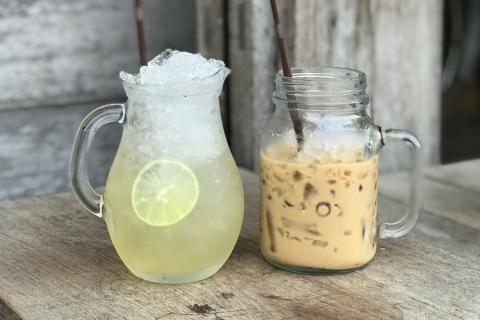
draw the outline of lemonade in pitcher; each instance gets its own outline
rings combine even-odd
[[[224,80],[229,72],[220,61],[205,59],[199,55],[168,50],[141,69],[139,75],[132,75],[122,72],[121,76],[128,98],[128,103],[124,105],[108,105],[98,116],[98,123],[119,122],[123,124],[123,133],[121,142],[107,180],[105,195],[96,197],[82,182],[82,156],[78,156],[82,148],[82,138],[77,142],[72,159],[72,184],[77,197],[92,211],[105,218],[112,241],[119,256],[132,273],[141,278],[155,282],[180,283],[200,280],[212,275],[223,265],[230,254],[239,235],[243,217],[243,191],[240,176],[226,141],[221,120],[218,98]],[[80,130],[88,130],[88,123],[96,121],[94,114]]]

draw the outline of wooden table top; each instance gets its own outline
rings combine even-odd
[[[83,210],[71,194],[60,194],[0,202],[0,319],[354,319],[480,319],[480,160],[429,169],[426,174],[423,209],[420,220],[413,232],[402,239],[381,240],[377,256],[366,268],[353,273],[334,276],[319,276],[291,274],[273,267],[262,258],[258,245],[258,179],[253,173],[242,172],[246,194],[246,217],[240,238],[231,257],[217,274],[206,280],[186,285],[162,285],[145,282],[131,275],[118,258],[109,239],[104,222]],[[406,177],[400,173],[382,177],[381,188],[380,212],[395,210],[406,193]]]

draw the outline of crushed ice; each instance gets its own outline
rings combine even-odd
[[[196,81],[208,78],[215,74],[220,70],[225,68],[224,62],[213,59],[207,59],[199,54],[195,54],[168,49],[150,61],[147,66],[142,66],[138,74],[130,74],[124,71],[120,72],[120,78],[127,82],[140,85],[144,84],[157,85],[188,82],[191,81]]]

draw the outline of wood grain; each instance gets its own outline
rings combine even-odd
[[[456,223],[475,229],[480,230],[480,221],[479,217],[480,207],[480,192],[465,188],[460,188],[446,183],[440,180],[429,178],[428,173],[422,184],[423,200],[422,208],[431,213],[446,219],[450,219]],[[403,173],[394,173],[381,178],[379,185],[380,191],[395,200],[405,202],[409,191],[405,183],[400,182],[407,182],[407,175]],[[476,165],[480,165],[478,161]]]
[[[434,180],[440,183],[444,183],[456,188],[469,190],[480,193],[480,182],[478,178],[480,175],[480,163],[476,160],[462,162],[446,165],[429,170],[427,170],[426,175],[429,179]]]
[[[422,209],[420,215],[418,222],[412,232],[418,240],[425,239],[436,244],[438,246],[447,251],[455,252],[459,255],[468,259],[475,258],[480,259],[480,232],[476,229],[466,225],[457,223],[452,223],[451,219],[444,218],[434,213]],[[407,207],[404,203],[382,193],[378,203],[379,207],[378,211],[380,216],[384,221],[393,222],[398,220],[400,216],[404,213]],[[403,180],[400,184],[404,185]],[[470,204],[464,204],[467,206]]]
[[[246,217],[240,238],[232,255],[223,268],[210,279],[187,285],[161,285],[144,282],[131,275],[122,264],[115,253],[103,222],[84,211],[69,193],[2,202],[0,208],[0,303],[2,313],[7,304],[17,318],[25,319],[219,319],[478,319],[480,312],[478,280],[480,276],[479,258],[461,246],[449,247],[434,239],[416,232],[401,239],[381,241],[377,257],[361,271],[340,276],[307,276],[293,274],[278,270],[264,261],[258,249],[258,177],[243,170],[246,200]],[[456,213],[452,210],[450,217],[433,216],[437,221],[454,230]],[[466,242],[478,240],[479,230],[471,230],[472,238]],[[12,319],[12,315],[1,314],[0,318]],[[460,233],[452,232],[451,237],[458,237]]]
[[[58,192],[65,192],[68,188],[68,166],[74,138],[77,130],[84,116],[93,109],[108,102],[91,102],[93,103],[56,107],[31,108],[26,112],[22,110],[2,110],[0,117],[0,198],[11,198]],[[93,144],[89,157],[89,171],[93,185],[103,185],[121,135],[121,126],[110,125],[100,130]],[[125,98],[117,98],[120,103]]]
[[[0,199],[56,192],[67,191],[67,168],[74,136],[82,119],[90,110],[104,102],[124,101],[122,87],[118,75],[119,70],[138,71],[138,59],[133,4],[132,0],[94,0],[72,1],[50,0],[9,0],[0,2],[0,116]],[[145,2],[145,25],[150,58],[168,47],[190,50],[195,49],[195,19],[194,0],[173,0],[149,1]],[[103,184],[119,137],[119,130],[110,128],[101,131],[92,151],[90,172],[94,184]]]
[[[371,107],[374,120],[384,127],[407,129],[415,132],[423,143],[423,153],[426,163],[439,163],[440,122],[441,66],[441,48],[442,2],[438,0],[419,1],[411,0],[373,0],[357,1],[341,0],[337,1],[325,0],[296,1],[296,6],[293,17],[286,12],[287,17],[293,20],[294,36],[290,38],[292,42],[292,54],[294,63],[299,66],[326,65],[357,68],[367,73],[368,92],[372,99]],[[404,168],[409,160],[404,150],[399,149],[387,153],[383,156],[385,167],[392,169]],[[416,50],[420,45],[422,50]]]
[[[226,20],[225,11],[226,5],[225,0],[196,0],[196,9],[197,23],[196,27],[197,37],[197,48],[200,53],[207,57],[223,60],[225,59],[226,41],[225,37]]]
[[[283,10],[282,19],[285,26],[291,65],[300,67],[326,65],[357,68],[367,73],[368,91],[372,99],[373,118],[381,126],[411,130],[419,136],[423,144],[425,163],[432,164],[439,162],[440,120],[442,0],[419,1],[411,0],[365,0],[361,1],[339,0],[279,0]],[[230,7],[230,54],[233,72],[232,84],[237,92],[232,95],[232,111],[235,117],[232,121],[232,131],[233,151],[242,166],[258,169],[258,134],[272,110],[271,96],[275,71],[279,69],[274,63],[277,59],[272,20],[267,1],[245,0],[235,0]],[[404,168],[409,160],[404,149],[399,148],[384,154],[384,167],[390,170]]]
[[[118,79],[119,70],[136,71],[139,65],[133,4],[132,0],[93,0],[73,1],[51,0],[3,0],[0,9],[0,57],[0,109],[49,105],[56,105],[106,99],[121,95],[123,90]],[[194,0],[164,0],[160,1],[145,1],[145,23],[148,52],[149,58],[169,47],[190,50],[195,49],[195,19]]]
[[[277,52],[270,6],[269,1],[245,0],[231,0],[229,4],[229,59],[232,71],[232,76],[230,80],[230,138],[232,151],[238,164],[244,167],[258,169],[258,156],[260,141],[260,132],[273,109],[272,94],[274,90],[273,75],[276,69]]]
[[[227,4],[226,0],[196,0],[196,12],[197,22],[196,26],[197,44],[197,49],[204,57],[217,59],[226,62],[228,68],[227,45],[226,33],[227,23],[226,10]],[[229,80],[227,77],[220,100],[220,104],[222,119],[225,131],[228,138],[229,130],[228,99]]]

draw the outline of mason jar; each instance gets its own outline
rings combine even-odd
[[[375,124],[367,111],[369,100],[365,73],[356,70],[328,67],[292,68],[293,77],[285,77],[279,72],[275,78],[276,90],[273,97],[275,109],[263,130],[261,144],[261,198],[260,241],[262,254],[270,263],[292,272],[319,273],[340,273],[355,270],[366,265],[375,256],[378,238],[395,238],[403,236],[411,230],[418,219],[419,209],[420,141],[411,133],[403,130],[385,129]],[[400,141],[407,144],[411,151],[413,163],[409,207],[403,216],[393,223],[382,222],[377,213],[378,174],[380,152],[383,146],[393,141]]]

